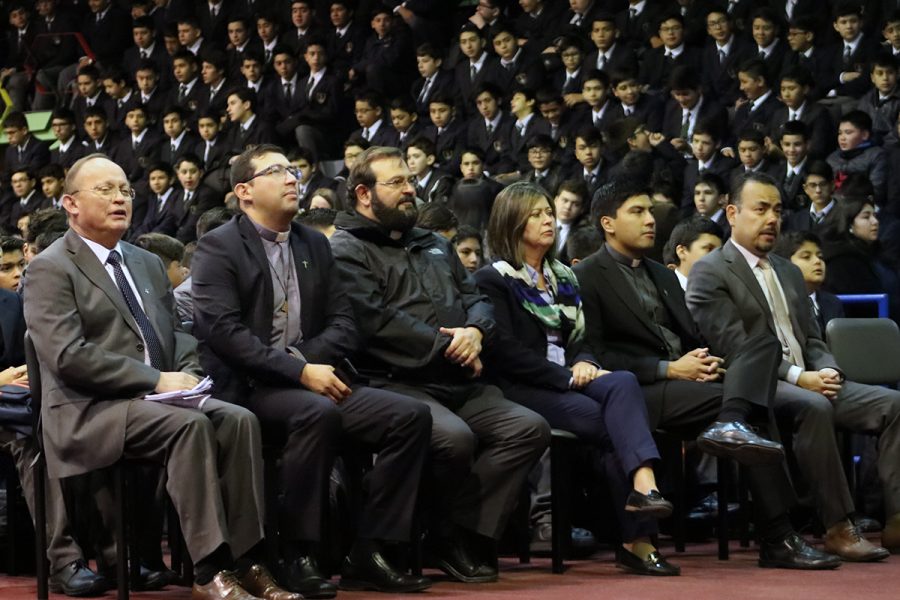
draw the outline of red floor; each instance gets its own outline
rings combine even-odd
[[[440,580],[420,597],[476,600],[544,600],[551,598],[560,600],[661,599],[705,599],[764,600],[781,599],[802,600],[859,599],[900,599],[900,556],[892,556],[881,564],[845,564],[834,572],[809,572],[761,569],[756,566],[756,552],[733,545],[731,561],[717,561],[713,544],[689,546],[686,554],[677,555],[669,549],[666,554],[682,567],[683,576],[675,578],[657,578],[626,575],[615,569],[610,552],[599,553],[591,560],[569,562],[565,575],[551,574],[548,559],[534,559],[531,565],[521,565],[513,559],[501,560],[501,579],[497,584],[467,585]],[[34,580],[27,577],[7,577],[0,574],[0,599],[5,600],[34,599],[36,591]],[[172,600],[189,598],[189,589],[182,587],[172,587],[165,591],[133,594],[135,600]],[[350,600],[386,600],[391,596],[375,593],[341,592],[338,597]],[[114,592],[108,592],[106,598],[114,598]]]

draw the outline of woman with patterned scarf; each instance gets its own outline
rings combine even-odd
[[[624,543],[617,550],[617,565],[631,572],[659,575],[679,575],[680,569],[663,558],[649,540],[656,531],[655,519],[670,515],[673,506],[658,493],[652,465],[660,458],[649,429],[644,395],[634,375],[626,371],[611,372],[603,370],[584,343],[585,324],[576,278],[570,269],[554,258],[556,224],[553,205],[544,191],[533,183],[519,182],[506,187],[495,199],[486,235],[493,262],[479,270],[475,276],[481,290],[490,297],[495,307],[496,337],[486,348],[484,358],[485,374],[502,387],[507,397],[541,414],[552,427],[570,431],[586,443],[604,449],[604,474],[617,480],[610,481],[621,529]]]

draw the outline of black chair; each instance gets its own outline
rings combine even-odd
[[[34,468],[35,504],[35,533],[37,584],[37,596],[39,600],[48,600],[48,573],[46,537],[46,491],[45,487],[46,463],[42,448],[41,427],[42,388],[39,363],[33,343],[27,331],[25,337],[25,353],[32,399],[35,438],[40,450]],[[140,564],[138,560],[129,561],[129,556],[138,556],[134,536],[128,536],[126,531],[127,515],[127,470],[123,461],[119,461],[112,469],[115,504],[115,533],[117,560],[116,570],[117,584],[117,599],[122,600],[129,600],[129,585],[136,589],[140,573]]]

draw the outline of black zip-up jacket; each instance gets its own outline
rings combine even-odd
[[[452,338],[439,332],[440,327],[476,327],[484,334],[483,346],[489,344],[494,325],[493,308],[486,296],[480,293],[474,280],[461,264],[451,244],[439,235],[425,229],[413,228],[396,240],[379,224],[352,211],[338,213],[335,223],[337,230],[330,239],[343,284],[353,306],[361,339],[362,354],[356,358],[358,370],[373,376],[451,384],[470,382],[471,369],[464,369],[448,361],[443,355]]]

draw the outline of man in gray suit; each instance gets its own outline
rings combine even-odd
[[[258,596],[271,600],[298,600],[302,597],[277,588],[265,567],[257,563],[263,532],[262,467],[259,425],[250,411],[210,398],[197,410],[146,400],[144,395],[194,388],[201,373],[196,354],[196,340],[182,331],[175,317],[173,297],[163,265],[155,256],[121,241],[130,223],[133,192],[122,169],[103,155],[93,154],[76,161],[67,175],[62,203],[69,217],[70,231],[32,261],[24,291],[25,318],[41,364],[43,438],[49,475],[58,479],[107,467],[121,459],[140,459],[163,465],[167,473],[167,490],[178,513],[189,551],[196,565],[193,600],[252,600]]]
[[[728,357],[748,337],[765,334],[778,336],[784,355],[778,370],[779,380],[773,405],[774,416],[784,433],[793,434],[793,451],[800,470],[810,486],[821,518],[827,528],[825,550],[851,561],[872,561],[884,559],[889,552],[863,539],[849,517],[855,511],[835,441],[834,426],[851,431],[879,435],[878,469],[884,490],[884,501],[889,521],[883,535],[883,544],[894,551],[900,549],[900,392],[844,380],[816,325],[800,270],[786,259],[770,254],[780,230],[782,202],[776,182],[766,174],[752,173],[738,183],[725,210],[733,231],[730,241],[695,264],[689,280],[686,301],[713,353]]]

